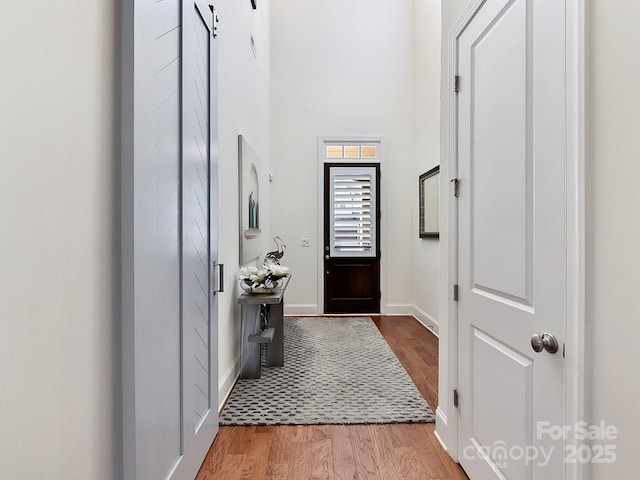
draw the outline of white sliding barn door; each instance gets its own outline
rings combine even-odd
[[[122,256],[123,374],[123,474],[126,479],[193,479],[217,431],[217,300],[214,272],[217,261],[217,200],[217,140],[216,53],[213,35],[213,14],[208,5],[197,1],[161,0],[128,0],[123,8]]]
[[[459,460],[472,479],[564,479],[564,441],[553,441],[544,426],[564,426],[565,384],[563,344],[565,338],[567,265],[565,107],[565,6],[562,0],[486,0],[458,38],[458,85],[459,270],[458,339]],[[555,336],[560,344],[557,352],[533,350],[531,337],[544,334]]]

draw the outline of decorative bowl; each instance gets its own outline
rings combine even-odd
[[[243,291],[250,294],[261,294],[266,295],[275,293],[277,289],[278,285],[278,280],[270,282],[268,286],[264,284],[261,284],[253,286],[247,284],[244,280],[240,280],[240,286]]]

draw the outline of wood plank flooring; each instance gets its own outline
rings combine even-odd
[[[443,450],[434,434],[435,424],[391,424],[387,425],[330,425],[239,427],[221,427],[196,480],[249,480],[272,479],[295,480],[320,479],[351,480],[378,479],[383,480],[436,479],[469,480],[464,472]],[[438,339],[412,317],[383,317],[373,317],[379,329],[422,394],[434,411],[437,405],[438,354]]]

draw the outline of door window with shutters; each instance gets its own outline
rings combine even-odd
[[[376,169],[372,167],[331,167],[330,172],[330,197],[329,201],[330,213],[330,251],[332,257],[375,257],[377,249],[376,240],[376,220],[375,216],[376,208]]]

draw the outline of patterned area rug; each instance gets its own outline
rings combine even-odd
[[[434,414],[370,318],[284,318],[284,344],[285,366],[262,368],[261,379],[239,379],[221,415],[220,425],[345,424],[435,422]]]

